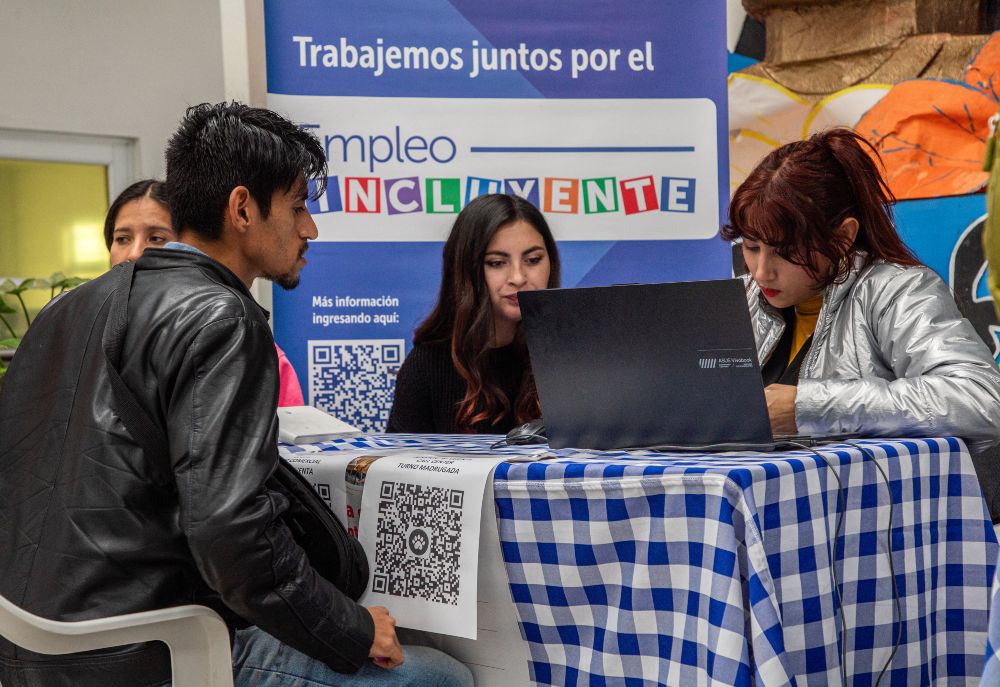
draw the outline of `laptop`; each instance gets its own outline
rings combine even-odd
[[[743,282],[738,279],[543,290],[519,293],[522,320],[550,448],[602,449],[639,448],[694,451],[775,450],[800,444],[817,445],[847,437],[776,437],[772,434]]]

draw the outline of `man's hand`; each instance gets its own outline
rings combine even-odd
[[[404,662],[402,650],[395,631],[396,621],[385,607],[377,606],[367,609],[371,615],[375,626],[374,640],[369,655],[378,666],[389,669],[397,667]]]
[[[795,415],[795,403],[797,392],[797,386],[778,384],[771,384],[765,388],[765,396],[772,429],[775,434],[795,434],[798,430]]]

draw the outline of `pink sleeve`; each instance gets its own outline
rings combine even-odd
[[[293,367],[282,350],[275,344],[278,359],[279,381],[279,393],[278,406],[280,407],[305,405],[299,382],[295,371]]]

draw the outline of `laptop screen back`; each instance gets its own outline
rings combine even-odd
[[[709,281],[630,285],[523,292],[519,296],[522,319],[550,446],[604,449],[672,444],[693,446],[726,443],[766,443],[772,440],[755,346],[742,281],[735,279]]]

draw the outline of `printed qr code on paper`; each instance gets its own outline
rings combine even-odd
[[[396,377],[405,356],[405,341],[401,339],[383,340],[309,340],[309,398],[311,404],[367,432],[382,432],[386,427],[393,397]]]
[[[380,485],[372,591],[401,597],[416,598],[453,605],[458,604],[460,582],[459,567],[461,549],[462,507],[465,491],[386,481]]]
[[[334,508],[332,501],[331,489],[329,484],[322,483],[310,482],[320,497],[332,512]]]

